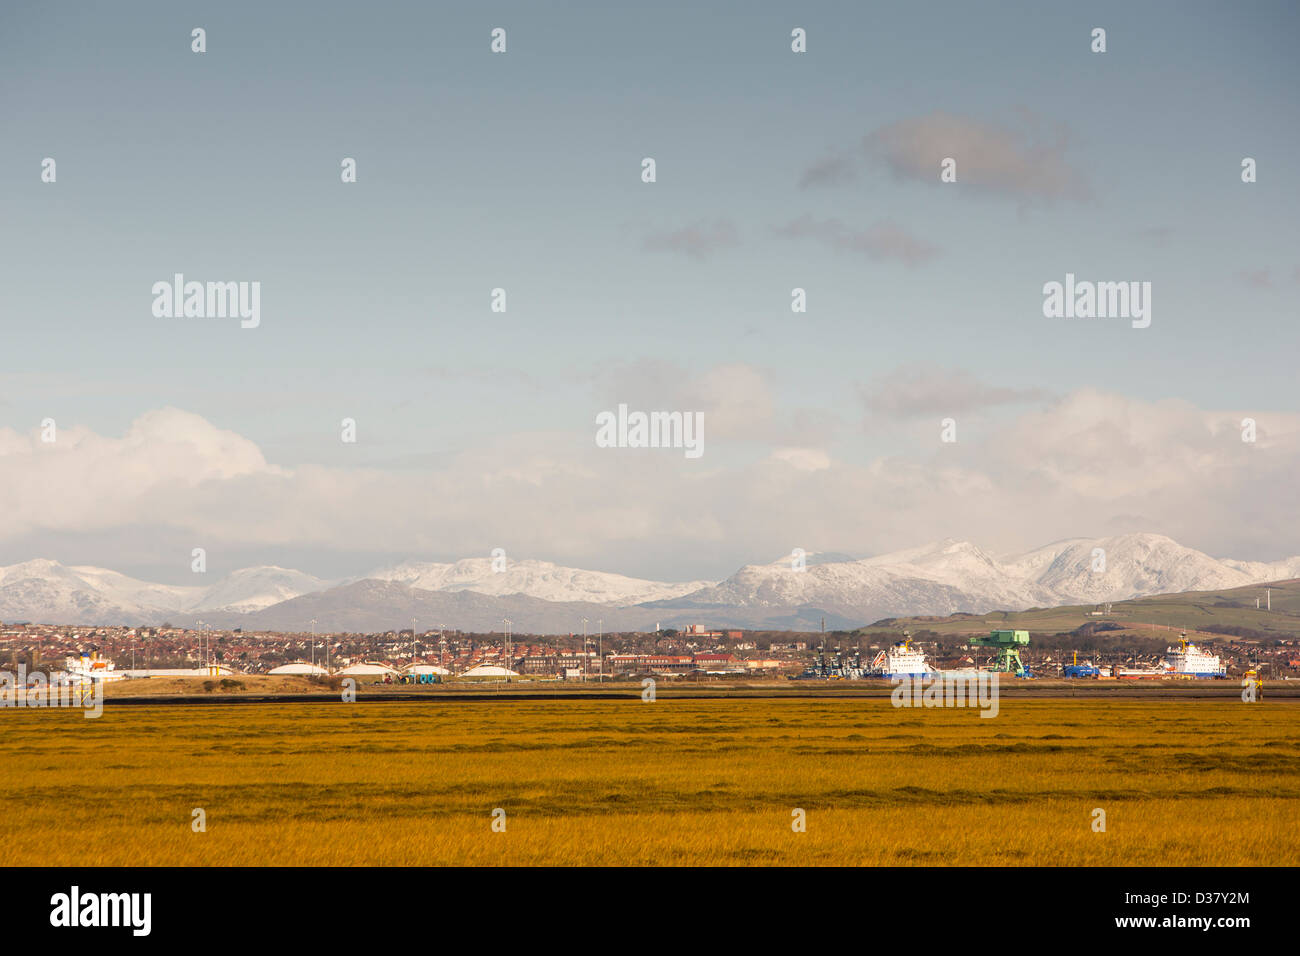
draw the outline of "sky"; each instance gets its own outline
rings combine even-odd
[[[712,578],[801,549],[869,555],[954,536],[1002,555],[1067,537],[1155,531],[1220,557],[1271,560],[1298,553],[1300,429],[1295,370],[1300,348],[1299,8],[1293,3],[1001,3],[313,4],[308,12],[259,3],[14,3],[0,9],[0,565],[41,557],[189,584],[191,548],[205,547],[211,572],[272,563],[334,578],[395,562],[507,554],[666,580]],[[1152,320],[1045,318],[1043,286],[1070,273],[1082,280],[1150,282]],[[596,446],[596,415],[619,407],[702,414],[705,452]],[[260,282],[260,321],[154,315],[152,286],[180,272],[189,280]],[[943,158],[956,159],[956,182],[939,181]],[[806,290],[807,312],[791,312],[792,289]],[[357,182],[341,182],[343,158],[356,160]],[[492,29],[506,30],[506,52],[491,52]],[[792,29],[806,30],[807,52],[792,52]],[[1242,182],[1243,158],[1256,160],[1257,181]],[[193,28],[206,30],[206,52],[191,50]],[[356,442],[341,440],[343,418],[356,421]],[[506,289],[506,312],[490,309],[495,288]],[[1106,29],[1106,52],[1091,51],[1096,27]]]

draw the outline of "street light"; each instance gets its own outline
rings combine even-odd
[[[586,678],[586,673],[588,638],[587,628],[588,622],[588,618],[582,618],[583,628],[583,643],[582,666],[582,681],[585,682]]]
[[[598,626],[599,630],[598,643],[599,673],[599,682],[603,684],[603,620],[598,618]]]
[[[505,672],[504,679],[508,682],[512,653],[511,629],[512,621],[503,618],[503,623],[505,627],[504,635],[505,647]]]

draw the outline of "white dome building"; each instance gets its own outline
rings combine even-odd
[[[408,675],[422,675],[429,674],[443,676],[449,675],[450,671],[446,668],[437,665],[427,664],[415,664],[407,667],[403,672]]]
[[[266,672],[270,676],[302,676],[317,675],[324,676],[328,674],[327,670],[323,667],[300,661],[281,665]]]
[[[500,665],[484,664],[480,664],[462,673],[460,676],[465,677],[518,677],[518,673]]]
[[[352,664],[338,671],[338,675],[351,676],[396,676],[398,671],[384,664],[372,662],[362,662],[360,663]]]

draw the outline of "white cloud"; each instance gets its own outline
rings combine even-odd
[[[76,425],[57,427],[54,442],[44,442],[38,429],[26,435],[0,428],[0,500],[7,502],[0,514],[0,535],[12,536],[36,529],[87,531],[149,521],[156,517],[155,503],[189,497],[200,487],[210,483],[227,485],[241,478],[262,475],[273,478],[284,472],[268,465],[258,447],[246,438],[218,428],[196,415],[168,407],[141,414],[121,438],[104,437]]]
[[[927,241],[913,235],[893,221],[882,221],[863,229],[852,229],[837,218],[818,220],[806,214],[774,230],[778,237],[796,239],[814,239],[838,251],[861,254],[873,259],[898,259],[910,266],[924,262],[934,257],[939,249]]]
[[[1049,394],[1040,388],[1022,388],[986,384],[970,372],[931,365],[914,365],[900,368],[875,380],[860,390],[868,410],[887,418],[903,418],[958,415],[997,406],[1021,404],[1045,399]]]
[[[772,454],[773,459],[784,462],[801,471],[821,471],[831,467],[832,461],[828,453],[824,449],[808,448],[778,448]]]
[[[702,412],[704,416],[706,443],[715,439],[759,439],[770,436],[779,423],[769,372],[743,363],[723,364],[698,373],[668,362],[645,360],[611,367],[597,383],[599,409],[613,409],[619,402],[628,404],[630,409]]]
[[[867,553],[956,535],[1009,551],[1068,536],[1150,529],[1217,555],[1267,559],[1296,551],[1290,531],[1300,523],[1294,476],[1300,465],[1300,415],[1204,409],[1179,401],[1145,402],[1087,388],[1017,417],[982,436],[960,431],[958,443],[921,449],[852,463],[836,457],[837,449],[779,441],[781,428],[764,374],[736,365],[685,383],[719,420],[728,440],[706,431],[706,457],[692,462],[675,453],[596,448],[589,430],[504,435],[421,472],[304,465],[290,468],[268,463],[254,443],[192,414],[166,408],[141,415],[120,438],[65,426],[55,446],[43,445],[38,436],[0,429],[0,542],[113,536],[137,556],[158,536],[181,531],[209,547],[290,548],[354,555],[358,573],[375,552],[475,555],[503,545],[510,553],[677,578],[687,566],[721,575],[747,560],[793,547]],[[769,445],[760,456],[714,458],[709,443],[761,439]],[[1258,442],[1240,441],[1240,421],[1248,415],[1258,420]],[[658,555],[659,567],[645,567],[646,554]]]
[[[701,221],[673,230],[651,232],[644,238],[644,249],[651,251],[664,251],[681,253],[698,260],[706,259],[716,251],[737,246],[740,240],[737,227],[730,219],[721,218],[711,222]]]
[[[937,111],[926,115],[902,120],[878,128],[864,138],[865,153],[883,163],[898,177],[939,184],[940,161],[950,157],[956,160],[958,183],[1014,197],[1044,199],[1067,198],[1084,199],[1091,194],[1084,176],[1066,161],[1068,137],[1063,126],[1044,134],[1035,116],[1022,112],[1016,125],[1005,125]]]

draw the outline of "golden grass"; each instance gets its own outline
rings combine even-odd
[[[267,695],[320,693],[323,689],[321,684],[314,682],[305,676],[278,676],[233,674],[214,677],[157,677],[110,682],[102,686],[105,698],[196,696],[222,697],[249,694]],[[221,680],[231,681],[231,686],[220,687]],[[216,684],[210,691],[204,686],[210,683]]]
[[[1300,859],[1300,710],[1289,702],[1003,700],[999,717],[981,720],[976,710],[892,708],[887,700],[661,700],[649,705],[635,700],[111,706],[95,721],[74,710],[2,710],[0,719],[0,862],[6,865],[557,864],[1285,865]],[[191,812],[201,806],[207,813],[207,833],[191,832]],[[491,831],[491,812],[499,806],[508,814],[505,834]],[[807,811],[807,833],[791,832],[792,809]],[[1095,807],[1106,810],[1107,833],[1091,831]]]

